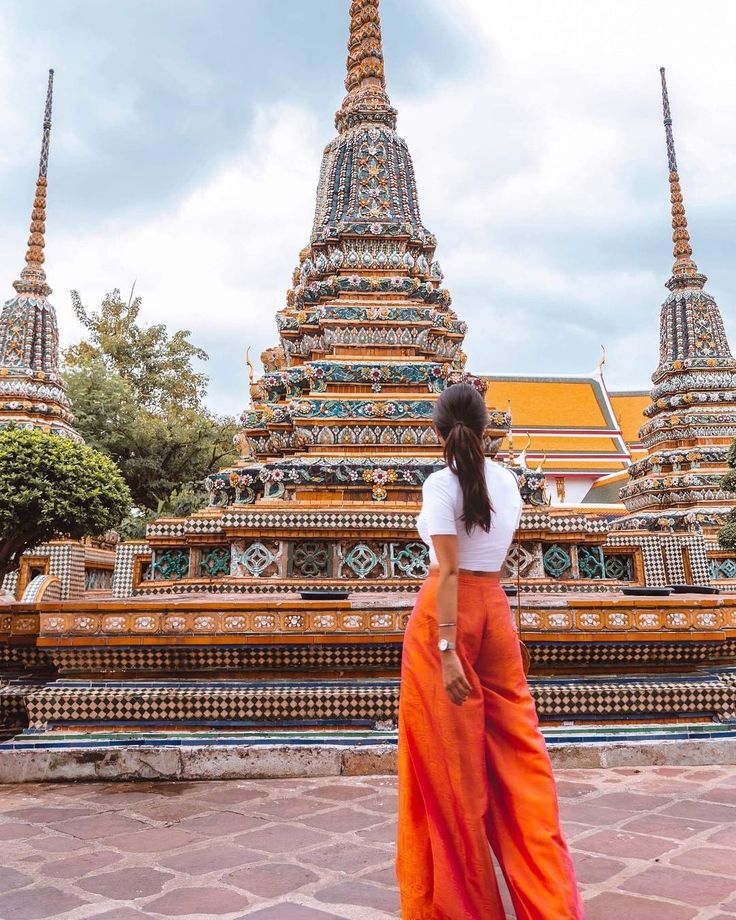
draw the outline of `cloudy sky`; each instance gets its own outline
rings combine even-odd
[[[601,343],[608,347],[607,381],[611,389],[645,388],[657,357],[658,313],[671,263],[668,190],[658,67],[667,67],[679,163],[695,256],[723,310],[726,326],[736,347],[734,244],[736,236],[736,4],[731,0],[667,0],[382,0],[387,85],[415,163],[425,225],[439,236],[438,252],[457,311],[471,326],[466,343],[470,369],[485,373],[586,374],[596,366]],[[343,96],[349,0],[3,0],[0,4],[0,269],[7,297],[22,262],[37,162],[47,67],[56,67],[47,234],[47,269],[65,345],[82,335],[70,308],[69,289],[77,288],[90,308],[115,286],[142,295],[144,320],[192,330],[192,339],[209,352],[209,405],[219,413],[239,413],[246,401],[245,347],[260,351],[277,339],[273,314],[281,306],[298,251],[308,240],[321,151],[334,134],[333,118]]]

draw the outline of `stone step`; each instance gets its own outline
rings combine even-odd
[[[25,732],[22,737],[0,744],[0,783],[96,781],[107,782],[248,779],[271,777],[346,776],[384,775],[397,772],[396,733],[379,732],[361,733],[345,730],[341,732],[296,733],[174,732]],[[544,729],[553,766],[570,768],[625,767],[630,772],[632,767],[732,764],[736,762],[736,727],[701,723],[674,726],[660,723],[643,732],[621,726],[618,732],[599,726],[587,733]]]
[[[393,724],[397,717],[399,681],[383,679],[344,680],[228,681],[85,681],[59,680],[24,695],[30,729],[78,725],[97,726],[157,726],[172,725],[241,727],[371,726]],[[540,719],[551,723],[572,720],[684,719],[693,718],[726,721],[736,719],[736,680],[733,673],[712,671],[691,675],[662,675],[642,677],[563,678],[531,680],[530,685]]]

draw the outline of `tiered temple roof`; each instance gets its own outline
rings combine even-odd
[[[659,364],[652,377],[651,401],[645,411],[648,420],[639,433],[648,454],[630,467],[630,480],[621,493],[630,515],[616,525],[625,529],[680,530],[695,526],[716,527],[735,499],[721,490],[720,481],[726,469],[725,456],[736,433],[736,365],[727,340],[720,311],[713,297],[704,290],[706,280],[693,259],[677,164],[664,67],[661,71],[663,109],[668,161],[675,261],[667,287],[671,291],[661,307]]]
[[[53,74],[50,70],[44,117],[41,153],[24,268],[13,285],[17,293],[15,297],[5,303],[0,316],[0,427],[14,424],[81,440],[74,429],[69,401],[58,367],[59,349],[56,313],[47,296],[51,293],[43,266],[44,261],[47,178],[52,108]]]
[[[488,383],[487,399],[489,403],[508,406],[511,417],[511,430],[498,455],[504,459],[523,449],[526,461],[531,468],[540,468],[546,475],[596,477],[624,470],[630,461],[631,456],[606,388],[601,376],[573,377],[491,375],[484,378]]]

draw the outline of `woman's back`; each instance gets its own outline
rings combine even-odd
[[[458,476],[448,467],[430,475],[424,484],[422,509],[417,525],[422,540],[430,546],[430,563],[436,563],[430,536],[449,534],[458,536],[458,564],[460,568],[477,571],[500,571],[520,520],[522,504],[515,474],[490,460],[485,460],[485,477],[492,508],[491,524],[488,532],[477,526],[467,533],[463,519],[463,494]]]

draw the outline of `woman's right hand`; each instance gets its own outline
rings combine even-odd
[[[471,687],[465,675],[460,659],[454,649],[439,653],[441,657],[444,686],[450,700],[457,705],[462,705],[471,693]]]

